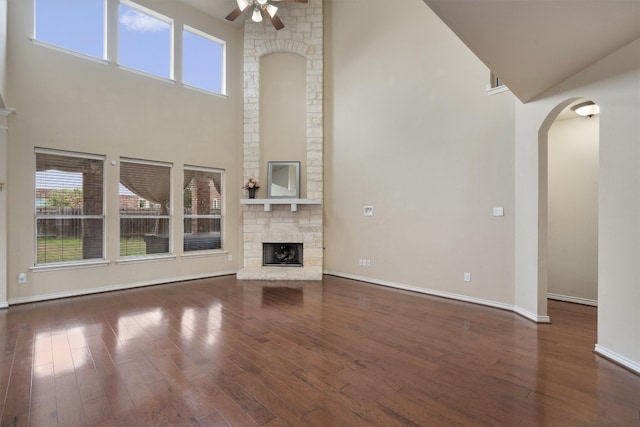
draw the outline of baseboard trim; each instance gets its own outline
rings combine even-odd
[[[9,304],[6,302],[0,302],[0,309],[5,309],[9,307]]]
[[[96,288],[85,289],[61,292],[49,294],[9,299],[8,306],[12,305],[36,302],[87,295],[108,292],[145,287],[176,282],[202,279],[236,274],[237,270],[231,270],[220,272],[185,276],[131,283],[107,286]]]
[[[550,317],[548,315],[542,316],[540,316],[536,314],[517,306],[514,306],[513,311],[518,314],[536,323],[551,323]]]
[[[596,354],[614,363],[619,365],[624,368],[629,370],[634,373],[640,375],[640,364],[633,361],[601,346],[596,343],[594,350]]]
[[[374,279],[366,277],[325,270],[324,274],[365,282],[373,284],[435,296],[496,308],[514,312],[528,319],[538,323],[550,323],[549,316],[538,316],[513,305],[503,303],[499,302],[452,293],[393,282]]]
[[[452,293],[393,282],[379,280],[366,277],[325,270],[324,274],[385,286],[424,294],[446,298],[505,310],[513,312],[527,319],[537,323],[551,323],[549,316],[539,316],[535,314],[516,306],[509,304]]]
[[[547,296],[548,299],[556,300],[573,303],[577,304],[593,306],[598,307],[598,301],[596,300],[589,299],[578,297],[564,295],[552,293],[548,293]]]

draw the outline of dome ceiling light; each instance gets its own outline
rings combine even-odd
[[[575,113],[581,116],[590,118],[600,113],[600,109],[598,105],[591,101],[587,101],[577,104],[571,108]]]

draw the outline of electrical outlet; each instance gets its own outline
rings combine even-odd
[[[230,253],[228,256],[228,261],[232,261],[233,259],[233,257]]]
[[[358,262],[361,267],[363,264],[364,259],[363,261],[363,259],[359,259]]]
[[[466,282],[470,282],[471,280],[471,274],[467,272],[465,272],[464,275],[464,281]]]
[[[366,266],[369,267],[371,266],[371,260],[369,259],[364,260],[366,261]]]
[[[25,273],[20,273],[18,276],[18,282],[19,284],[23,284],[27,282],[27,278]]]

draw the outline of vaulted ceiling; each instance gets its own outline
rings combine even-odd
[[[640,0],[423,0],[444,22],[509,88],[523,102],[530,101],[585,68],[634,40],[640,37]],[[180,0],[218,19],[223,19],[236,5],[235,0]],[[244,20],[239,18],[235,24],[240,25]],[[354,0],[332,0],[337,2]]]
[[[634,40],[640,37],[640,0],[423,0],[465,44],[497,75],[522,102],[530,101],[590,65]]]

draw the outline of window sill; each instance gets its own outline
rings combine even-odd
[[[104,267],[110,265],[109,261],[101,260],[100,261],[84,262],[75,262],[59,263],[44,265],[38,265],[30,268],[30,271],[36,272],[51,271],[61,270],[76,269],[88,268],[99,267]]]
[[[33,44],[39,46],[74,56],[85,59],[105,65],[109,65],[111,63],[107,60],[102,58],[96,57],[80,52],[52,44],[34,38],[30,38]]]
[[[135,256],[128,258],[124,258],[116,260],[116,264],[130,264],[151,262],[162,261],[170,261],[176,259],[176,255],[166,254],[160,255]]]
[[[228,251],[224,250],[204,250],[202,251],[198,251],[184,252],[181,256],[181,258],[191,258],[212,257],[228,255]]]

